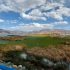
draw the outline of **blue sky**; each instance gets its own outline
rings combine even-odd
[[[14,30],[25,31],[29,31],[45,29],[61,29],[70,30],[70,0],[0,0],[0,29]]]

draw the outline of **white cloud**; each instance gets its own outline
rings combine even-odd
[[[34,23],[30,23],[32,24],[27,24],[19,25],[14,27],[8,28],[14,30],[15,30],[28,32],[29,31],[37,31],[43,29],[53,29],[54,25],[50,24],[46,24]]]
[[[56,11],[57,12],[61,15],[68,16],[70,16],[70,8],[64,7],[59,7],[61,8]]]
[[[2,19],[0,19],[0,23],[4,22],[4,20]]]
[[[69,23],[66,21],[58,21],[60,22],[55,22],[54,25],[67,25]]]
[[[38,23],[33,23],[34,26],[37,27],[43,28],[43,25]]]
[[[10,11],[14,11],[16,12],[20,9],[17,9],[15,2],[12,0],[0,0],[0,12],[5,11],[5,12]]]
[[[29,14],[29,15],[36,16],[43,16],[42,12],[38,9],[36,9],[32,10]]]
[[[36,17],[37,19],[40,18],[42,19],[43,17],[43,21],[45,19],[46,20],[48,19],[44,17],[46,16],[47,17],[51,17],[57,20],[61,20],[60,21],[64,19],[63,16],[63,15],[67,17],[69,17],[70,16],[69,12],[70,14],[70,8],[65,7],[63,3],[62,4],[60,3],[46,3],[48,4],[44,4],[38,8],[33,9],[28,15],[32,15],[30,16],[33,17],[32,19],[34,20],[34,16],[36,21]],[[47,12],[48,10],[52,10],[49,12]],[[57,6],[58,8],[56,11]],[[42,12],[43,11],[44,11],[46,12]]]
[[[44,29],[53,29],[57,26],[62,26],[60,25],[64,26],[69,24],[68,23],[67,21],[57,21],[59,22],[49,23],[44,23],[46,24],[42,23],[43,24],[39,23],[34,23],[36,22],[28,24],[22,23],[16,26],[10,27],[7,29],[14,30],[23,31],[27,32],[32,31],[38,31]]]
[[[22,13],[21,15],[23,18],[36,20],[46,20],[46,18],[44,17],[37,16],[33,16],[28,14]]]
[[[54,11],[46,14],[48,15],[46,16],[51,17],[58,20],[63,20],[63,18],[61,14],[57,12]]]
[[[65,5],[66,0],[51,0],[51,3],[50,0],[0,0],[0,12],[3,11],[12,11],[19,12],[23,18],[25,18],[35,20],[48,20],[44,17],[50,17],[54,18],[58,20],[63,20],[63,15],[68,17],[69,15],[70,17],[70,8],[67,8]],[[33,8],[34,9],[27,14],[25,14],[25,12],[31,9]],[[45,11],[52,9],[50,13],[49,11],[48,13]],[[56,11],[55,8],[57,7],[59,7]],[[46,12],[41,12],[44,11]],[[70,2],[69,0],[68,2]]]
[[[20,12],[25,11],[28,9],[33,8],[37,6],[41,5],[46,2],[44,1],[46,0],[0,0],[0,6],[3,6],[1,7],[0,7],[0,11],[4,9],[2,8],[6,9],[3,11],[7,10],[11,10],[15,11],[16,10]]]
[[[60,20],[60,21],[64,19],[63,16],[70,17],[70,8],[64,7],[65,6],[60,6],[59,9],[55,10],[54,8],[51,12],[45,13],[43,14],[47,16],[47,17],[51,17],[55,19]]]

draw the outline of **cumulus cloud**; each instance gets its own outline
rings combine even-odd
[[[46,14],[48,15],[46,16],[51,17],[58,20],[63,20],[63,18],[61,14],[57,12],[54,11]]]
[[[68,16],[70,16],[70,8],[64,7],[59,7],[61,8],[56,11],[57,12],[61,15]]]
[[[2,8],[0,7],[0,11],[3,10],[4,7],[5,10],[9,10],[16,11],[14,10],[20,11],[18,12],[29,10],[27,9],[33,8],[37,6],[41,5],[46,2],[44,1],[46,0],[0,0],[0,6],[3,6],[2,7]]]
[[[46,18],[44,17],[38,16],[34,16],[23,13],[21,15],[23,18],[35,20],[46,20]]]
[[[54,18],[58,20],[63,20],[63,15],[68,17],[69,15],[70,17],[69,11],[70,13],[70,8],[69,8],[66,6],[65,5],[66,1],[64,0],[0,0],[0,12],[3,11],[10,11],[19,12],[23,18],[31,19],[36,20],[47,20],[46,17],[50,17]],[[32,10],[27,14],[25,13],[29,10]],[[48,11],[50,12],[48,12],[47,14],[47,10]],[[68,2],[70,2],[69,0]],[[49,10],[52,10],[50,11]]]
[[[33,9],[35,10],[32,10],[29,14],[33,16],[43,16],[42,12],[38,9]]]

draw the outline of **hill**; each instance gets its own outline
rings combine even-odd
[[[56,29],[50,30],[52,29],[47,29],[35,31],[28,31],[30,32],[22,31],[16,31],[8,30],[0,29],[0,36],[9,36],[13,35],[18,36],[23,36],[36,35],[43,35],[56,36],[65,36],[70,35],[70,30],[66,30]]]

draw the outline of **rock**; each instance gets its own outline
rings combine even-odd
[[[22,68],[22,65],[17,66],[20,68]]]
[[[17,68],[17,70],[23,70],[22,67],[22,65],[19,65]]]
[[[11,67],[16,68],[17,68],[17,65],[14,65]]]
[[[35,56],[29,55],[27,57],[28,62],[29,61],[34,61],[35,62],[37,60]]]
[[[6,64],[6,66],[11,67],[13,66],[13,63],[9,62],[4,64]]]
[[[69,66],[69,65],[65,62],[60,61],[60,62],[55,63],[54,68],[54,70],[67,70]]]
[[[41,62],[41,63],[44,67],[48,67],[49,68],[54,66],[54,63],[51,61],[45,58],[43,58]]]
[[[68,70],[70,70],[70,62],[69,65]]]
[[[26,70],[26,67],[24,66],[23,65],[22,70]]]
[[[20,58],[26,60],[27,58],[27,54],[25,53],[21,53],[20,56]]]

